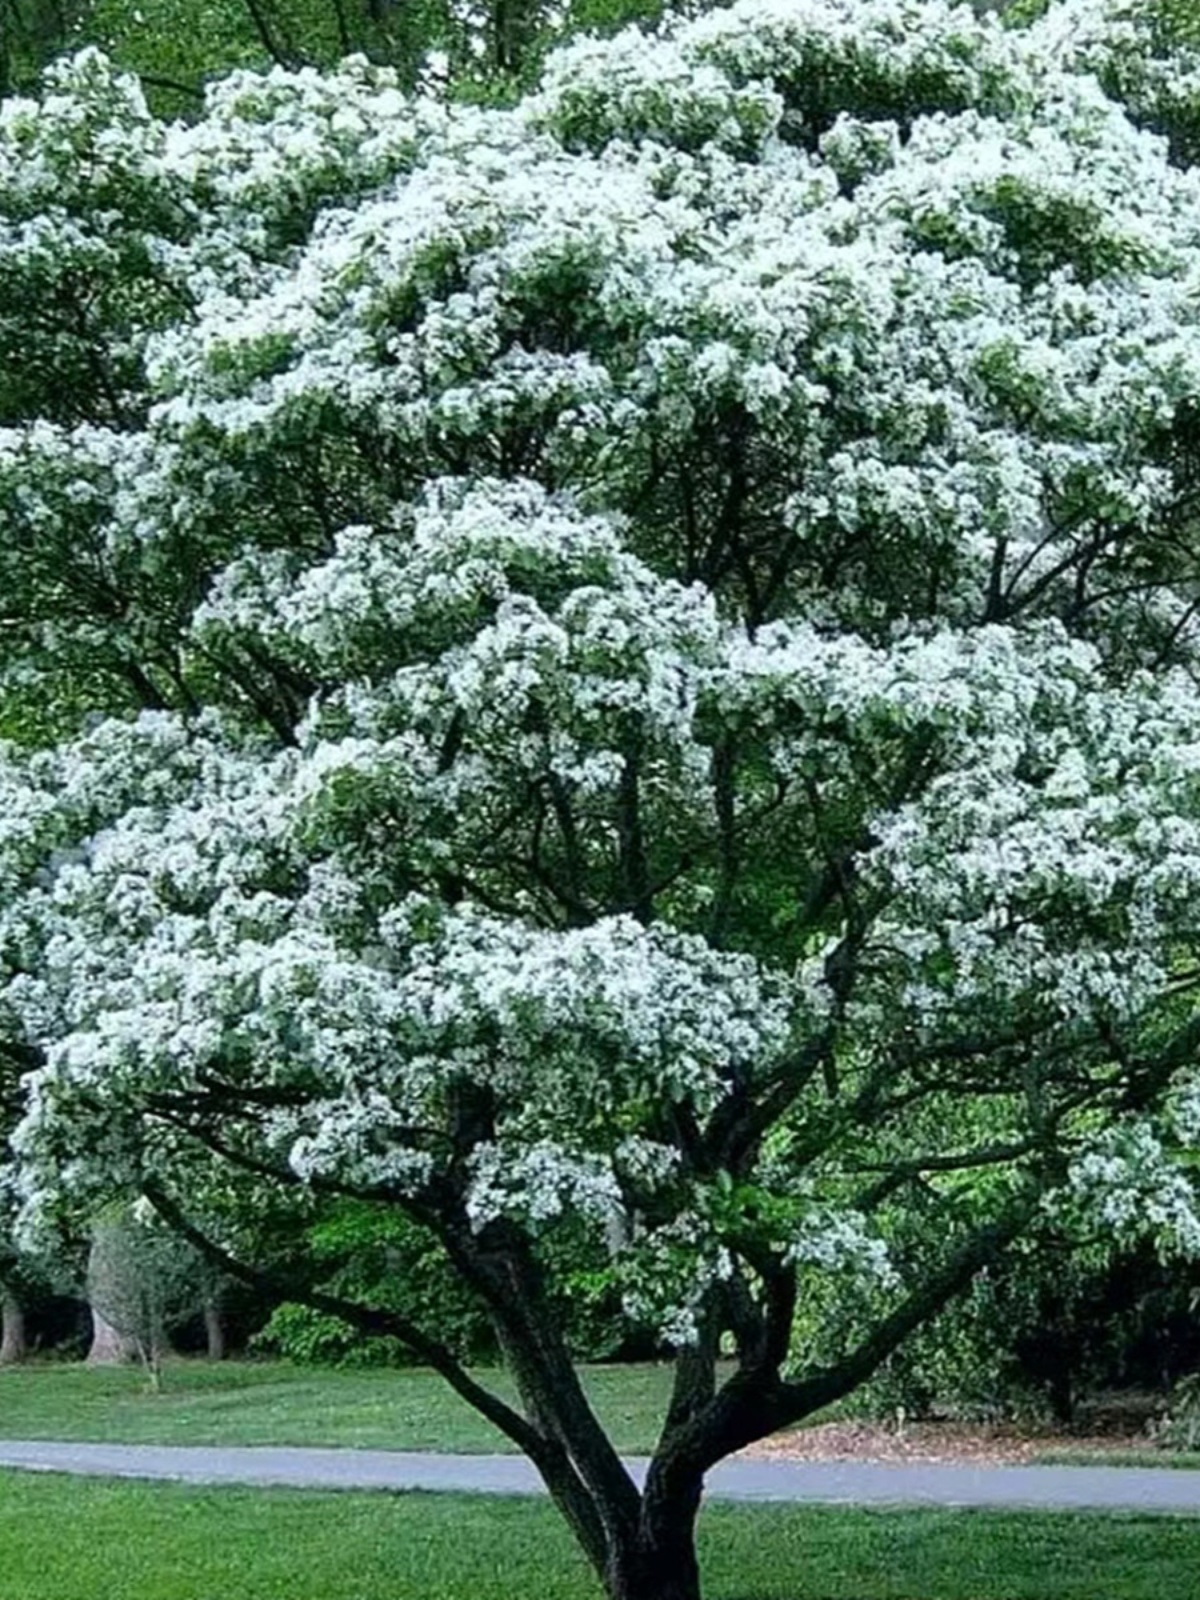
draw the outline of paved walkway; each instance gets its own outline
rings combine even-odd
[[[783,1461],[772,1459],[741,1459],[724,1462],[708,1476],[708,1495],[725,1500],[908,1505],[1066,1508],[1200,1514],[1200,1471],[1149,1468],[949,1465],[945,1464]],[[530,1465],[522,1457],[494,1455],[467,1456],[332,1449],[191,1447],[0,1441],[0,1465],[31,1470],[182,1480],[190,1482],[349,1489],[444,1490],[508,1494],[541,1493],[543,1487]],[[630,1465],[640,1476],[646,1463],[635,1459]]]

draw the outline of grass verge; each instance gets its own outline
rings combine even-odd
[[[0,1473],[0,1542],[3,1600],[220,1600],[520,1600],[599,1600],[598,1591],[552,1509],[539,1501],[444,1495],[399,1495],[193,1488],[176,1485]],[[954,1511],[877,1512],[824,1508],[712,1506],[702,1516],[701,1539],[707,1600],[1098,1600],[1155,1600],[1196,1595],[1200,1565],[1200,1519]]]
[[[453,1393],[438,1375],[422,1369],[333,1370],[296,1367],[281,1363],[179,1361],[168,1366],[161,1394],[148,1393],[142,1373],[133,1369],[89,1369],[79,1364],[40,1363],[0,1370],[0,1437],[156,1444],[307,1445],[478,1453],[512,1450],[507,1440]],[[668,1366],[648,1364],[584,1368],[584,1383],[619,1450],[642,1454],[653,1446],[666,1406],[672,1372]],[[478,1373],[489,1386],[511,1399],[512,1387],[504,1371]]]
[[[1200,1452],[1168,1449],[1138,1449],[1086,1450],[1063,1448],[1040,1451],[1031,1464],[1037,1465],[1136,1468],[1167,1468],[1181,1470],[1200,1470]]]

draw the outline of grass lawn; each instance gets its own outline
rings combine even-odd
[[[551,1508],[537,1501],[442,1495],[399,1495],[222,1489],[0,1473],[0,1593],[8,1600],[304,1600],[528,1600],[598,1600],[598,1592]],[[716,1506],[704,1513],[701,1533],[708,1600],[1099,1600],[1191,1600],[1200,1593],[1200,1519],[951,1511],[890,1512]]]
[[[81,1365],[48,1363],[0,1370],[0,1437],[159,1444],[314,1445],[481,1453],[512,1450],[506,1439],[454,1395],[438,1375],[419,1369],[344,1371],[252,1362],[219,1364],[182,1361],[168,1367],[161,1394],[148,1394],[142,1373],[135,1369],[89,1369]],[[671,1371],[667,1366],[633,1365],[585,1368],[584,1381],[620,1450],[631,1453],[646,1452],[654,1443],[666,1403]],[[513,1389],[503,1371],[479,1375],[509,1398]]]
[[[89,1369],[80,1364],[47,1362],[0,1370],[0,1438],[49,1439],[151,1444],[308,1445],[479,1453],[512,1451],[509,1442],[459,1399],[437,1375],[422,1369],[337,1370],[294,1366],[276,1362],[230,1362],[217,1365],[183,1359],[168,1366],[162,1393],[149,1393],[140,1369]],[[654,1446],[672,1376],[666,1364],[584,1367],[583,1380],[621,1452],[647,1453]],[[1200,1452],[1140,1451],[1094,1453],[1050,1445],[1038,1459],[1053,1464],[1200,1468]],[[477,1374],[509,1399],[513,1388],[503,1370]]]

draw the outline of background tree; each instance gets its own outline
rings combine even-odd
[[[160,1387],[163,1358],[169,1347],[170,1329],[203,1309],[210,1286],[194,1249],[159,1223],[112,1210],[94,1224],[87,1273],[87,1294],[97,1328],[91,1359],[100,1360],[95,1348],[106,1335],[112,1349],[105,1352],[106,1360],[120,1359],[125,1346],[142,1363],[154,1388]]]
[[[148,0],[134,7],[122,0],[4,0],[0,7],[0,95],[35,85],[39,73],[56,57],[85,45],[99,45],[122,66],[137,72],[156,106],[165,113],[191,116],[201,102],[204,82],[238,68],[330,68],[345,56],[358,55],[397,69],[406,85],[423,75],[472,97],[506,97],[531,80],[548,48],[565,35],[587,28],[610,28],[638,18],[652,20],[662,13],[661,0],[577,0],[565,7],[542,0],[382,0]]]
[[[0,4],[0,97],[33,80],[53,56],[81,41],[77,32],[80,21],[87,13],[86,0],[76,4],[71,0],[3,0]]]
[[[0,1365],[14,1365],[24,1361],[28,1353],[26,1310],[27,1290],[18,1269],[19,1259],[14,1252],[0,1259]]]
[[[1196,809],[1195,402],[1200,376],[1194,179],[1096,83],[1097,51],[1129,58],[1144,40],[1103,8],[1068,5],[1021,34],[937,0],[743,4],[661,33],[584,42],[552,60],[539,92],[508,111],[405,99],[394,74],[368,64],[216,84],[196,124],[168,126],[95,54],[56,69],[42,108],[10,103],[0,117],[0,323],[15,358],[0,369],[4,669],[52,725],[67,703],[88,714],[71,734],[7,752],[0,772],[5,996],[14,1044],[39,1059],[17,1137],[26,1230],[136,1192],[225,1271],[409,1346],[531,1455],[613,1600],[695,1600],[693,1528],[706,1470],[725,1454],[850,1392],[1046,1216],[1195,1250],[1200,1234],[1185,1159],[1200,1131],[1194,999],[1200,820]],[[297,1237],[327,1200],[398,1214],[424,1231],[490,1319],[521,1398],[515,1407],[481,1387],[429,1325],[322,1283],[311,1259],[252,1258],[254,1207],[294,1208]],[[644,1489],[632,1483],[577,1383],[552,1246],[564,1218],[608,1251],[628,1307],[677,1349],[675,1391]],[[795,1307],[825,1304],[830,1318],[795,1346]]]

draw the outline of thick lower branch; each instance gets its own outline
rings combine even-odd
[[[778,1367],[753,1363],[741,1366],[702,1412],[663,1441],[655,1457],[667,1479],[685,1485],[730,1453],[803,1419],[855,1390],[914,1332],[929,1322],[1025,1229],[1036,1212],[1037,1194],[1027,1195],[1009,1214],[970,1236],[942,1265],[914,1290],[856,1347],[840,1360],[791,1383],[781,1380]]]
[[[539,1268],[521,1232],[509,1223],[496,1223],[479,1235],[464,1232],[443,1235],[443,1242],[464,1277],[485,1300],[526,1409],[543,1435],[558,1440],[590,1493],[610,1539],[638,1516],[639,1492],[587,1400],[555,1314],[546,1298]]]
[[[295,1281],[284,1281],[233,1256],[195,1225],[161,1185],[149,1179],[143,1185],[144,1194],[164,1221],[221,1271],[280,1302],[291,1301],[342,1319],[369,1335],[395,1337],[441,1375],[455,1391],[540,1465],[547,1440],[523,1417],[473,1378],[449,1350],[398,1312],[367,1306]]]

